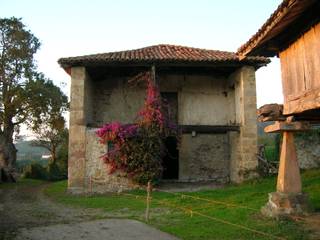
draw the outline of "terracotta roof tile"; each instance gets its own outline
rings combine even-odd
[[[102,65],[110,63],[157,63],[159,62],[164,63],[168,62],[172,63],[219,63],[224,62],[237,63],[241,64],[241,63],[236,53],[223,51],[211,50],[181,46],[160,44],[161,45],[156,45],[138,49],[115,52],[113,52],[81,56],[64,58],[59,59],[58,62],[64,69],[73,66],[84,66],[92,64]],[[262,57],[250,57],[245,59],[243,63],[250,63],[254,65],[263,65],[269,63],[269,59]]]

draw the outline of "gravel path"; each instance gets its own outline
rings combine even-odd
[[[14,240],[25,240],[29,239],[40,240],[75,239],[73,240],[83,239],[98,240],[107,239],[114,240],[112,239],[123,240],[179,240],[166,233],[160,231],[138,221],[122,219],[109,219],[107,220],[100,220],[70,224],[50,225],[52,226],[34,228],[26,230],[22,229]]]
[[[8,240],[15,239],[19,240],[36,239],[41,239],[45,240],[58,239],[89,239],[91,240],[99,239],[139,240],[137,239],[145,240],[149,239],[156,240],[176,240],[178,239],[140,222],[131,220],[121,219],[100,219],[107,216],[105,212],[95,209],[70,208],[52,201],[43,194],[43,189],[47,185],[43,185],[34,187],[26,186],[15,186],[9,189],[0,189],[0,240]]]

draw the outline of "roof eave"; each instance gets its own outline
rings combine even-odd
[[[243,45],[239,48],[237,53],[240,57],[241,60],[247,56],[257,55],[261,55],[267,57],[272,57],[278,54],[282,50],[287,47],[293,40],[293,38],[297,38],[304,32],[313,24],[312,19],[317,16],[317,9],[319,9],[320,3],[316,0],[287,0],[282,3],[255,35],[254,35]],[[298,28],[298,30],[290,33],[291,34],[286,33],[287,38],[284,44],[280,43],[279,38],[283,37],[286,30],[293,27]],[[301,26],[296,26],[296,23],[300,21],[304,20],[303,24],[298,24]],[[312,14],[305,14],[306,11],[313,12],[315,13],[313,17]]]
[[[174,60],[170,61],[159,61],[155,60],[145,61],[96,61],[92,62],[88,61],[70,61],[59,60],[58,62],[63,69],[70,75],[71,69],[73,67],[122,67],[151,67],[152,65],[161,66],[184,67],[186,66],[193,67],[239,67],[245,65],[253,66],[257,69],[268,64],[270,60],[266,58],[260,58],[260,60],[247,58],[241,61],[237,60],[219,61],[178,61]]]

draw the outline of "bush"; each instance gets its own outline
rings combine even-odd
[[[51,181],[55,181],[62,180],[67,178],[65,172],[61,170],[57,164],[53,163],[49,163],[46,169],[47,176],[47,180]]]
[[[24,167],[22,177],[27,178],[45,180],[51,181],[55,181],[62,180],[67,178],[67,173],[64,169],[60,169],[58,165],[54,163],[50,163],[45,167],[38,163],[34,162]]]
[[[34,162],[29,165],[28,165],[24,168],[22,176],[25,178],[39,179],[43,180],[47,180],[47,173],[46,168],[41,165],[41,164]]]
[[[24,164],[29,164],[23,168],[23,176],[26,178],[40,179],[44,180],[55,181],[60,180],[67,179],[68,173],[68,131],[64,132],[63,140],[58,148],[57,153],[57,157],[55,162],[44,160],[39,161],[30,163],[25,161]]]
[[[159,180],[163,171],[162,162],[162,158],[166,150],[164,143],[164,139],[169,136],[178,137],[177,126],[170,122],[169,118],[165,114],[165,106],[161,99],[159,90],[154,84],[151,78],[152,73],[148,72],[138,76],[147,83],[146,98],[143,108],[138,113],[135,124],[121,124],[117,122],[108,123],[98,130],[97,133],[101,143],[108,145],[108,152],[104,154],[103,159],[106,164],[108,164],[110,174],[118,170],[126,173],[128,177],[137,183],[141,184],[145,184],[149,181],[155,182]]]
[[[48,165],[48,159],[42,159],[38,160],[30,159],[25,159],[23,160],[17,160],[16,163],[15,168],[16,168],[18,172],[22,173],[23,172],[25,167],[33,163],[37,163],[44,167]]]
[[[59,170],[59,174],[61,179],[67,179],[68,173],[68,135],[65,140],[58,149],[57,152],[57,157],[56,164]]]

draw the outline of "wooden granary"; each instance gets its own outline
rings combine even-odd
[[[302,193],[300,176],[294,141],[294,137],[293,132],[310,130],[313,123],[320,122],[320,0],[284,0],[276,10],[254,36],[238,50],[238,54],[241,60],[252,55],[260,55],[268,57],[279,56],[281,63],[282,81],[284,100],[283,106],[279,106],[274,104],[266,105],[258,110],[259,119],[263,121],[276,121],[274,125],[269,126],[264,130],[267,132],[283,132],[283,138],[277,186],[277,192],[269,194],[269,201],[263,211],[267,214],[273,216],[288,214],[304,213],[308,208],[306,195]]]

